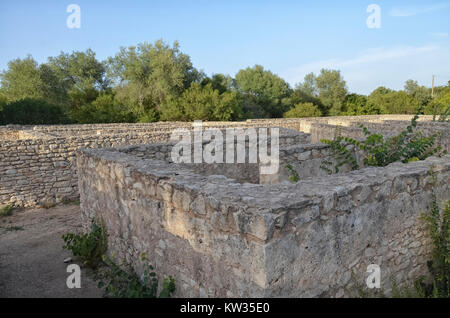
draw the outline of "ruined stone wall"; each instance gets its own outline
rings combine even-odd
[[[317,177],[326,176],[332,173],[336,173],[335,169],[337,162],[333,155],[330,152],[330,146],[321,143],[317,144],[291,145],[280,149],[279,168],[278,172],[276,174],[272,175],[261,176],[263,184],[271,183],[272,184],[283,182],[289,182],[291,176],[293,176],[292,168],[297,174],[299,179],[301,180],[313,177]],[[362,168],[364,166],[362,153],[355,151],[354,146],[350,145],[347,148],[357,161],[358,165]],[[344,173],[352,170],[350,165],[347,163],[339,167],[339,171],[337,173]]]
[[[76,165],[76,151],[82,147],[93,148],[110,147],[129,144],[157,142],[167,139],[170,135],[142,135],[136,134],[97,135],[64,138],[52,137],[43,138],[38,134],[38,138],[28,139],[3,140],[0,145],[0,204],[9,204],[15,206],[31,207],[38,205],[49,205],[66,200],[73,200],[79,198]]]
[[[161,122],[146,124],[108,124],[74,125],[24,126],[13,125],[0,127],[0,204],[10,204],[16,206],[35,206],[47,202],[52,203],[59,202],[65,199],[73,199],[78,197],[77,181],[77,171],[74,163],[75,151],[81,148],[89,148],[110,147],[131,144],[141,144],[168,141],[174,128],[183,128],[192,129],[192,123],[174,122]],[[390,126],[401,126],[406,121],[411,119],[412,115],[383,115],[381,116],[360,116],[284,119],[271,119],[249,120],[242,122],[203,122],[204,128],[215,127],[223,129],[237,127],[247,128],[256,127],[279,127],[296,130],[298,134],[290,134],[285,131],[286,136],[280,140],[280,146],[299,144],[307,144],[311,142],[311,132],[313,142],[319,142],[321,138],[332,138],[337,123],[349,130],[353,137],[359,132],[351,126],[358,122],[383,123],[388,121]],[[445,146],[450,147],[450,138],[448,132],[448,125],[429,122],[433,117],[423,115],[420,119],[421,124],[432,132],[437,129],[443,132],[442,139]],[[309,175],[317,175],[321,171],[317,170],[318,165],[314,164]],[[236,169],[236,174],[244,169]],[[306,165],[304,171],[309,174]]]
[[[28,207],[58,203],[65,200],[73,200],[78,198],[77,173],[75,162],[75,151],[81,148],[98,148],[122,146],[126,145],[165,142],[169,140],[174,128],[181,128],[192,129],[192,123],[158,123],[154,124],[126,124],[47,126],[26,127],[22,126],[4,127],[0,129],[0,204],[8,204],[21,207]],[[309,143],[309,135],[293,131],[283,130],[280,140],[281,146],[294,143]],[[207,123],[205,127],[215,127],[224,129],[230,127],[240,127],[238,123]],[[234,172],[237,177],[240,171],[246,171],[244,166]]]
[[[324,139],[332,140],[336,134],[357,139],[361,139],[365,138],[363,131],[356,122],[354,123],[346,123],[346,125],[340,125],[336,123],[331,124],[327,123],[312,123],[308,130],[311,135],[312,142],[317,143]],[[437,141],[445,150],[450,151],[450,123],[441,123],[419,122],[417,126],[417,131],[423,132],[424,136],[432,136],[438,133]],[[372,132],[381,134],[387,137],[395,136],[406,129],[410,122],[406,121],[387,121],[389,122],[378,123],[368,122],[370,123],[362,122],[361,123]]]
[[[226,177],[201,175],[190,169],[161,160],[147,159],[114,149],[92,149],[80,151],[78,159],[79,183],[84,224],[88,227],[91,219],[96,217],[104,220],[108,230],[111,251],[118,258],[131,262],[138,273],[142,272],[141,254],[145,253],[160,275],[174,275],[177,286],[177,296],[192,297],[317,297],[322,296],[343,297],[345,287],[352,288],[352,271],[360,283],[364,283],[363,277],[369,264],[379,264],[382,271],[382,287],[389,292],[391,277],[400,282],[426,274],[430,245],[419,216],[430,208],[432,197],[432,186],[429,172],[432,165],[438,179],[435,189],[439,202],[450,199],[450,156],[406,164],[396,163],[384,168],[368,168],[343,174],[306,179],[294,184],[285,183],[270,185],[239,183]]]

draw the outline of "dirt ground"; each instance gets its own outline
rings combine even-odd
[[[67,277],[71,274],[66,272],[68,264],[63,263],[65,259],[71,256],[70,252],[62,249],[63,241],[61,237],[64,233],[80,230],[80,209],[78,205],[65,205],[46,209],[37,209],[14,212],[12,216],[0,217],[0,297],[60,297],[71,298],[102,297],[102,291],[98,289],[95,282],[87,275],[86,271],[82,270],[80,289],[69,289],[66,284]]]

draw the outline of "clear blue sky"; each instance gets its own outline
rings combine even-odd
[[[432,74],[437,74],[437,84],[443,84],[450,80],[450,2],[436,0],[402,1],[355,0],[351,1],[251,0],[79,0],[0,0],[0,70],[6,69],[7,61],[30,54],[40,62],[45,62],[48,56],[54,56],[64,51],[93,49],[100,60],[115,54],[121,46],[128,46],[143,42],[152,42],[161,38],[168,42],[179,41],[183,52],[189,54],[195,66],[208,74],[219,73],[234,75],[239,69],[259,64],[279,75],[293,85],[303,80],[305,74],[312,71],[317,72],[323,67],[340,69],[352,92],[367,93],[381,85],[397,89],[401,89],[407,79],[412,78],[430,87]],[[69,29],[66,25],[68,4],[78,4],[81,8],[81,29]],[[378,4],[381,9],[381,29],[369,29],[365,23],[370,14],[365,11],[370,4]]]

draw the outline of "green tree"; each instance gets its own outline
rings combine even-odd
[[[413,96],[410,95],[404,91],[394,91],[383,87],[379,87],[373,92],[369,95],[368,100],[368,105],[373,108],[375,107],[381,111],[381,113],[390,114],[415,114],[417,110],[421,105],[420,101]]]
[[[429,103],[425,109],[424,113],[428,115],[435,115],[435,118],[437,118],[441,115],[445,113],[448,113],[450,108],[450,86],[446,86],[448,87],[442,87],[436,97]]]
[[[314,91],[305,86],[305,82],[300,84],[296,85],[295,89],[292,92],[290,98],[290,102],[294,105],[301,103],[311,103],[315,105],[320,109],[323,109],[324,107],[317,95]]]
[[[6,97],[7,96],[4,96],[1,92],[0,95],[0,113],[6,105],[7,105],[8,101]]]
[[[110,82],[106,76],[106,69],[105,64],[97,60],[96,55],[93,51],[89,49],[84,52],[75,51],[70,54],[61,52],[57,57],[50,57],[47,64],[50,69],[55,73],[69,100],[70,106],[70,114],[77,113],[82,106],[92,103],[103,92],[108,89]]]
[[[1,88],[2,94],[10,101],[18,101],[26,98],[35,99],[42,99],[54,104],[65,104],[67,100],[64,90],[59,81],[56,75],[46,64],[39,65],[30,55],[24,59],[16,59],[8,63],[8,69],[0,74]]]
[[[296,106],[284,114],[285,119],[286,118],[293,118],[312,117],[318,117],[322,116],[322,114],[320,110],[317,106],[312,103],[300,103],[295,105]]]
[[[108,73],[114,81],[117,98],[126,105],[130,107],[137,118],[148,117],[150,113],[152,118],[156,118],[162,104],[170,97],[178,97],[194,82],[200,81],[203,75],[196,70],[193,66],[188,55],[180,52],[179,46],[176,41],[171,48],[161,40],[157,40],[155,44],[143,43],[127,48],[121,48],[119,53],[108,59],[109,66]]]
[[[96,88],[98,91],[102,91],[108,88],[110,82],[106,77],[106,69],[105,64],[97,60],[96,55],[90,48],[84,52],[75,51],[70,54],[62,52],[58,57],[50,57],[47,64],[55,73],[63,84],[66,90],[69,91],[75,89],[82,91],[86,89]]]
[[[243,98],[245,116],[258,118],[259,117],[282,117],[284,112],[289,109],[289,98],[291,90],[288,83],[276,75],[271,72],[266,70],[261,65],[256,65],[252,68],[247,68],[238,72],[235,79],[237,87]]]
[[[102,123],[136,122],[136,120],[130,110],[116,99],[114,93],[101,93],[93,102],[85,104],[73,111],[72,115],[71,117],[81,124]]]
[[[3,106],[0,119],[1,119],[1,124],[10,124],[33,125],[56,124],[63,124],[70,123],[62,107],[58,105],[51,104],[43,100],[26,98],[21,100],[11,102]]]
[[[222,74],[213,74],[211,78],[207,77],[204,78],[201,82],[203,86],[205,86],[210,83],[211,83],[213,89],[218,90],[220,94],[222,94],[228,91],[234,91],[235,89],[235,82],[233,78],[231,76]]]
[[[339,114],[344,111],[344,102],[348,91],[346,87],[346,83],[339,72],[341,71],[322,69],[317,77],[314,73],[307,74],[305,77],[304,82],[298,85],[296,88],[306,96],[310,96],[319,100],[322,113],[334,116]]]
[[[183,92],[180,97],[169,97],[162,107],[161,114],[161,119],[175,121],[179,120],[190,121],[194,120],[225,121],[239,119],[241,110],[239,98],[237,92],[225,92],[220,94],[219,90],[213,88],[211,83],[204,86],[198,83],[193,83],[190,88]]]
[[[406,82],[404,88],[407,94],[416,98],[422,104],[420,105],[426,106],[431,100],[431,89],[424,86],[420,86],[417,81],[411,79],[407,81]]]
[[[368,97],[364,95],[354,94],[348,94],[344,102],[344,106],[345,112],[342,113],[342,115],[371,115],[382,114],[382,109],[376,105],[368,103]]]

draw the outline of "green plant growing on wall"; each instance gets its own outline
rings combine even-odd
[[[446,202],[442,212],[439,207],[434,189],[437,183],[437,178],[431,167],[430,173],[433,185],[433,199],[431,208],[428,214],[422,214],[422,218],[425,222],[433,246],[431,256],[431,260],[428,264],[429,270],[432,276],[432,283],[425,287],[426,296],[434,298],[450,298],[450,201]]]
[[[420,277],[411,284],[404,283],[400,285],[393,279],[391,279],[392,293],[392,298],[450,298],[450,201],[446,202],[442,210],[439,207],[437,197],[434,189],[437,184],[437,178],[432,166],[430,172],[432,191],[432,201],[430,210],[420,216],[421,220],[425,222],[425,226],[432,243],[431,260],[427,262],[428,268],[430,273],[430,277]],[[346,292],[350,297],[367,298],[382,298],[387,297],[383,290],[376,290],[375,293],[367,288],[356,280],[353,272],[352,274],[352,280],[354,287],[351,289],[346,288]]]
[[[296,183],[300,181],[300,177],[298,173],[293,167],[291,164],[287,164],[286,167],[290,175],[289,174],[289,179],[292,183]]]
[[[144,272],[141,278],[136,274],[131,265],[124,264],[120,265],[115,264],[113,261],[103,256],[103,261],[106,266],[102,267],[97,273],[98,287],[104,289],[104,296],[110,298],[169,298],[175,290],[175,282],[172,276],[164,279],[162,285],[161,290],[158,296],[158,289],[159,283],[152,265],[146,264],[145,267]],[[144,253],[141,257],[142,262],[146,262],[146,256]]]
[[[90,268],[94,269],[98,267],[102,261],[102,256],[106,253],[108,245],[107,237],[108,237],[106,229],[103,223],[98,223],[94,220],[91,221],[91,230],[89,233],[81,234],[67,233],[62,236],[65,244],[64,244],[63,248],[72,252],[74,256],[79,257],[83,265],[85,265]]]
[[[67,233],[63,235],[64,244],[63,248],[71,251],[73,255],[79,258],[83,264],[93,270],[94,277],[98,282],[98,287],[103,288],[105,297],[120,298],[167,298],[171,296],[175,290],[175,281],[172,276],[164,279],[159,294],[158,291],[159,284],[153,267],[146,263],[146,254],[141,255],[141,260],[145,265],[145,269],[141,278],[136,274],[131,265],[123,264],[118,265],[106,256],[108,245],[108,236],[106,228],[103,222],[92,220],[90,233],[80,234]]]
[[[339,168],[348,163],[353,171],[360,168],[354,154],[350,152],[349,146],[353,145],[356,151],[360,151],[363,156],[363,163],[367,166],[383,167],[395,162],[401,162],[406,163],[425,159],[436,154],[441,155],[446,153],[440,145],[436,145],[436,141],[440,134],[435,134],[431,136],[424,136],[421,131],[416,131],[417,121],[422,110],[422,107],[412,119],[410,124],[406,129],[395,136],[386,138],[381,134],[373,133],[367,129],[364,125],[359,125],[365,136],[364,141],[360,141],[353,138],[343,136],[336,134],[333,140],[324,139],[320,141],[330,146],[330,150],[332,155],[336,161],[334,172],[339,172]],[[333,170],[329,167],[334,165],[331,161],[324,160],[321,168],[332,174]]]

